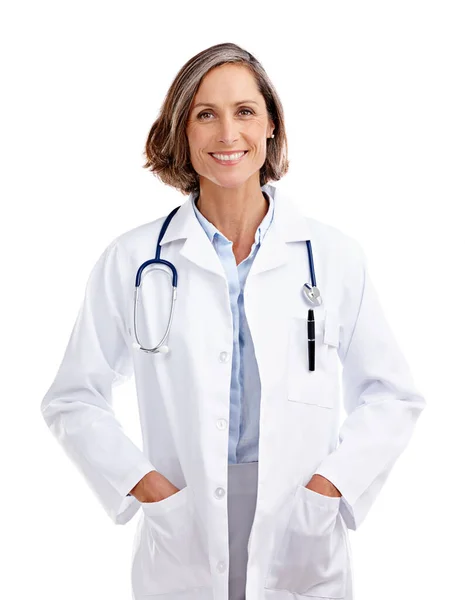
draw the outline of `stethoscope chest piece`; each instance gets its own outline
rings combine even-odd
[[[306,298],[312,306],[319,306],[322,304],[322,300],[320,292],[318,287],[309,285],[308,283],[305,283],[302,290]]]

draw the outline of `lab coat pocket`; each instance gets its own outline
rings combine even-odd
[[[134,573],[138,572],[138,577],[134,577],[141,594],[150,595],[172,593],[198,587],[211,585],[210,571],[205,533],[195,512],[190,490],[188,486],[158,502],[140,503],[145,517],[134,562]]]
[[[320,494],[303,486],[298,486],[289,520],[282,539],[278,539],[265,583],[265,589],[279,589],[320,599],[345,599],[348,553],[345,536],[339,513],[340,497],[331,497]]]
[[[187,486],[167,497],[157,502],[141,502],[142,509],[146,515],[156,516],[155,515],[161,516],[172,510],[186,505],[188,498],[188,488]]]
[[[307,316],[297,317],[291,317],[289,337],[288,364],[288,397],[289,401],[332,408],[337,400],[339,390],[338,357],[339,335],[340,327],[337,313],[332,311],[314,310],[315,318],[315,371],[309,371],[307,323]]]

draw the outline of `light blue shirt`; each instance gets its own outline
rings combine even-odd
[[[233,348],[230,390],[230,408],[228,458],[228,464],[251,462],[258,462],[258,450],[261,386],[253,344],[244,309],[243,291],[246,279],[254,259],[273,219],[274,213],[274,201],[272,195],[264,191],[262,186],[262,191],[269,203],[268,211],[256,231],[255,238],[249,255],[238,266],[232,250],[233,243],[229,240],[211,223],[201,214],[196,205],[198,194],[192,201],[194,212],[216,251],[224,268],[228,283],[230,303],[233,320]]]

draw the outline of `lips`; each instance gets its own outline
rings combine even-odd
[[[209,153],[212,158],[215,162],[215,163],[224,167],[232,167],[237,165],[241,163],[244,159],[248,151],[237,151],[233,153],[226,153],[226,156],[229,156],[230,158],[221,159],[213,155],[217,153]],[[231,157],[231,154],[239,154],[238,158]]]

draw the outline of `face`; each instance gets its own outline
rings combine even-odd
[[[191,163],[201,179],[206,178],[219,186],[231,188],[239,187],[252,177],[259,179],[259,171],[266,159],[267,138],[273,133],[274,125],[268,115],[263,97],[258,90],[255,80],[248,68],[238,65],[226,64],[212,70],[204,78],[193,100],[186,130],[189,146]],[[225,161],[215,159],[212,154],[230,154],[245,151],[244,155],[237,160]]]

